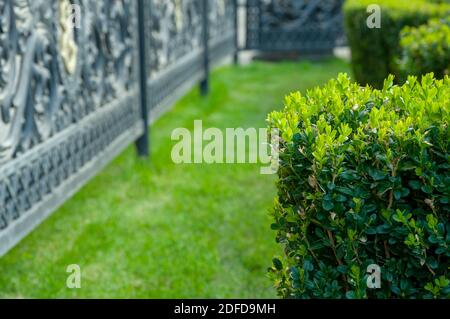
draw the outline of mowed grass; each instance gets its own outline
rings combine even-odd
[[[275,242],[275,233],[270,230],[271,219],[269,213],[276,191],[275,176],[259,175],[259,165],[202,165],[175,165],[171,159],[171,150],[175,142],[171,141],[172,130],[181,126],[193,130],[194,119],[202,119],[204,127],[233,128],[264,128],[267,114],[272,110],[281,108],[285,94],[297,90],[303,91],[321,84],[342,71],[348,71],[348,64],[333,59],[320,62],[294,62],[272,63],[257,62],[241,67],[231,66],[215,71],[212,77],[211,95],[202,98],[195,88],[151,127],[152,160],[137,159],[133,145],[129,148],[10,252],[0,260],[0,297],[7,298],[268,298],[277,297],[266,271],[274,255],[281,254],[281,249]],[[82,276],[81,289],[70,290],[66,286],[66,267],[71,264],[80,264]]]

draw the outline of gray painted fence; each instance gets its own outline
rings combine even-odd
[[[4,254],[32,230],[128,145],[136,141],[140,155],[148,155],[148,123],[200,80],[203,92],[207,93],[209,68],[225,57],[235,53],[235,2],[227,0],[35,0],[0,0],[0,255]],[[80,9],[80,24],[75,28],[67,28],[67,20],[76,12]]]

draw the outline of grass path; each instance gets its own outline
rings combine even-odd
[[[305,89],[321,84],[341,71],[348,71],[348,64],[337,60],[330,60],[325,62],[307,63],[286,62],[277,64],[257,62],[244,67],[226,67],[214,72],[212,79],[212,95],[202,99],[194,89],[152,127],[152,161],[137,159],[131,146],[85,187],[9,253],[0,260],[0,297],[25,298],[252,298],[277,297],[266,272],[272,257],[281,252],[269,227],[271,220],[268,213],[276,193],[274,176],[259,175],[259,165],[174,165],[169,157],[174,143],[170,139],[172,129],[179,127],[193,128],[194,119],[203,119],[203,127],[257,127],[264,127],[267,113],[282,106],[283,96],[291,91]],[[70,264],[80,264],[82,271],[82,288],[77,290],[66,289],[66,267]]]

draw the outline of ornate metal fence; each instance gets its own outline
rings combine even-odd
[[[226,0],[0,0],[0,256],[6,252],[35,227],[128,145],[138,139],[138,148],[141,154],[147,153],[147,136],[148,116],[155,116],[195,83],[202,80],[202,89],[206,92],[210,65],[235,52],[235,1]],[[74,27],[67,27],[67,20],[74,22]],[[76,13],[80,13],[78,22],[74,20]]]
[[[147,68],[149,76],[147,82],[147,91],[148,89],[150,119],[155,119],[166,107],[170,105],[197,82],[202,81],[203,93],[207,92],[207,83],[210,63],[219,63],[221,58],[229,56],[236,50],[235,43],[236,31],[234,21],[236,7],[234,0],[151,0],[146,2],[147,7],[144,11],[149,14],[146,20],[145,30],[149,30],[145,39],[149,46],[147,59],[148,63]]]
[[[344,0],[247,0],[247,21],[246,48],[267,51],[296,51],[304,53],[326,53],[332,50],[336,46],[336,42],[343,39],[344,35],[343,27],[342,8]]]

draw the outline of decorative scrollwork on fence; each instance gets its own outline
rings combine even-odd
[[[138,101],[137,50],[137,7],[134,0],[51,0],[0,0],[0,255],[28,232],[50,212],[78,188],[105,163],[142,133],[142,120]],[[76,23],[71,25],[74,8],[81,8],[79,28]]]
[[[209,11],[209,39],[217,39],[229,37],[234,35],[234,20],[235,8],[234,1],[230,0],[213,0],[209,2],[208,13]]]
[[[248,0],[247,15],[247,47],[251,49],[256,49],[276,51],[283,50],[295,50],[307,52],[318,52],[331,50],[335,45],[337,40],[342,40],[344,32],[343,33],[342,10],[343,0],[329,0],[325,1],[317,0]]]
[[[1,110],[0,127],[0,161],[10,160],[17,152],[23,152],[50,136],[55,126],[54,121],[56,115],[61,109],[58,88],[58,74],[61,70],[54,55],[58,52],[56,45],[57,40],[52,32],[52,28],[58,28],[51,19],[56,13],[53,6],[47,5],[42,5],[42,1],[34,1],[30,3],[25,0],[6,0],[1,4],[2,18],[2,28],[0,32],[1,46],[3,51],[1,61],[0,106]]]
[[[236,43],[235,42],[236,31],[235,18],[237,11],[236,2],[231,0],[213,0],[209,2],[208,12],[209,10],[209,27],[210,59],[212,63],[219,62],[224,57],[228,56],[234,52]]]
[[[235,2],[231,0],[149,0],[147,8],[150,22],[147,26],[149,36],[147,40],[149,46],[148,55],[148,72],[150,76],[148,86],[148,94],[151,109],[157,113],[162,109],[171,104],[175,99],[205,76],[204,56],[205,52],[205,35],[207,35],[208,43],[208,59],[212,65],[224,57],[232,54],[235,49],[234,37],[236,33],[235,23]]]
[[[176,62],[184,56],[189,53],[202,49],[202,0],[150,0],[151,4],[149,9],[151,17],[148,26],[150,30],[149,47],[150,61],[149,66],[152,75],[157,75],[159,71],[163,70]]]
[[[0,43],[2,52],[0,58],[0,162],[4,162],[25,152],[78,121],[91,112],[114,99],[134,81],[133,67],[134,41],[129,12],[132,1],[128,0],[114,1],[100,1],[84,0],[75,3],[83,7],[83,22],[81,28],[76,30],[61,23],[67,16],[60,16],[63,8],[67,9],[71,6],[64,5],[68,0],[51,1],[45,0],[5,0],[0,3],[1,28],[0,33]],[[71,56],[67,57],[67,50],[72,50]]]

